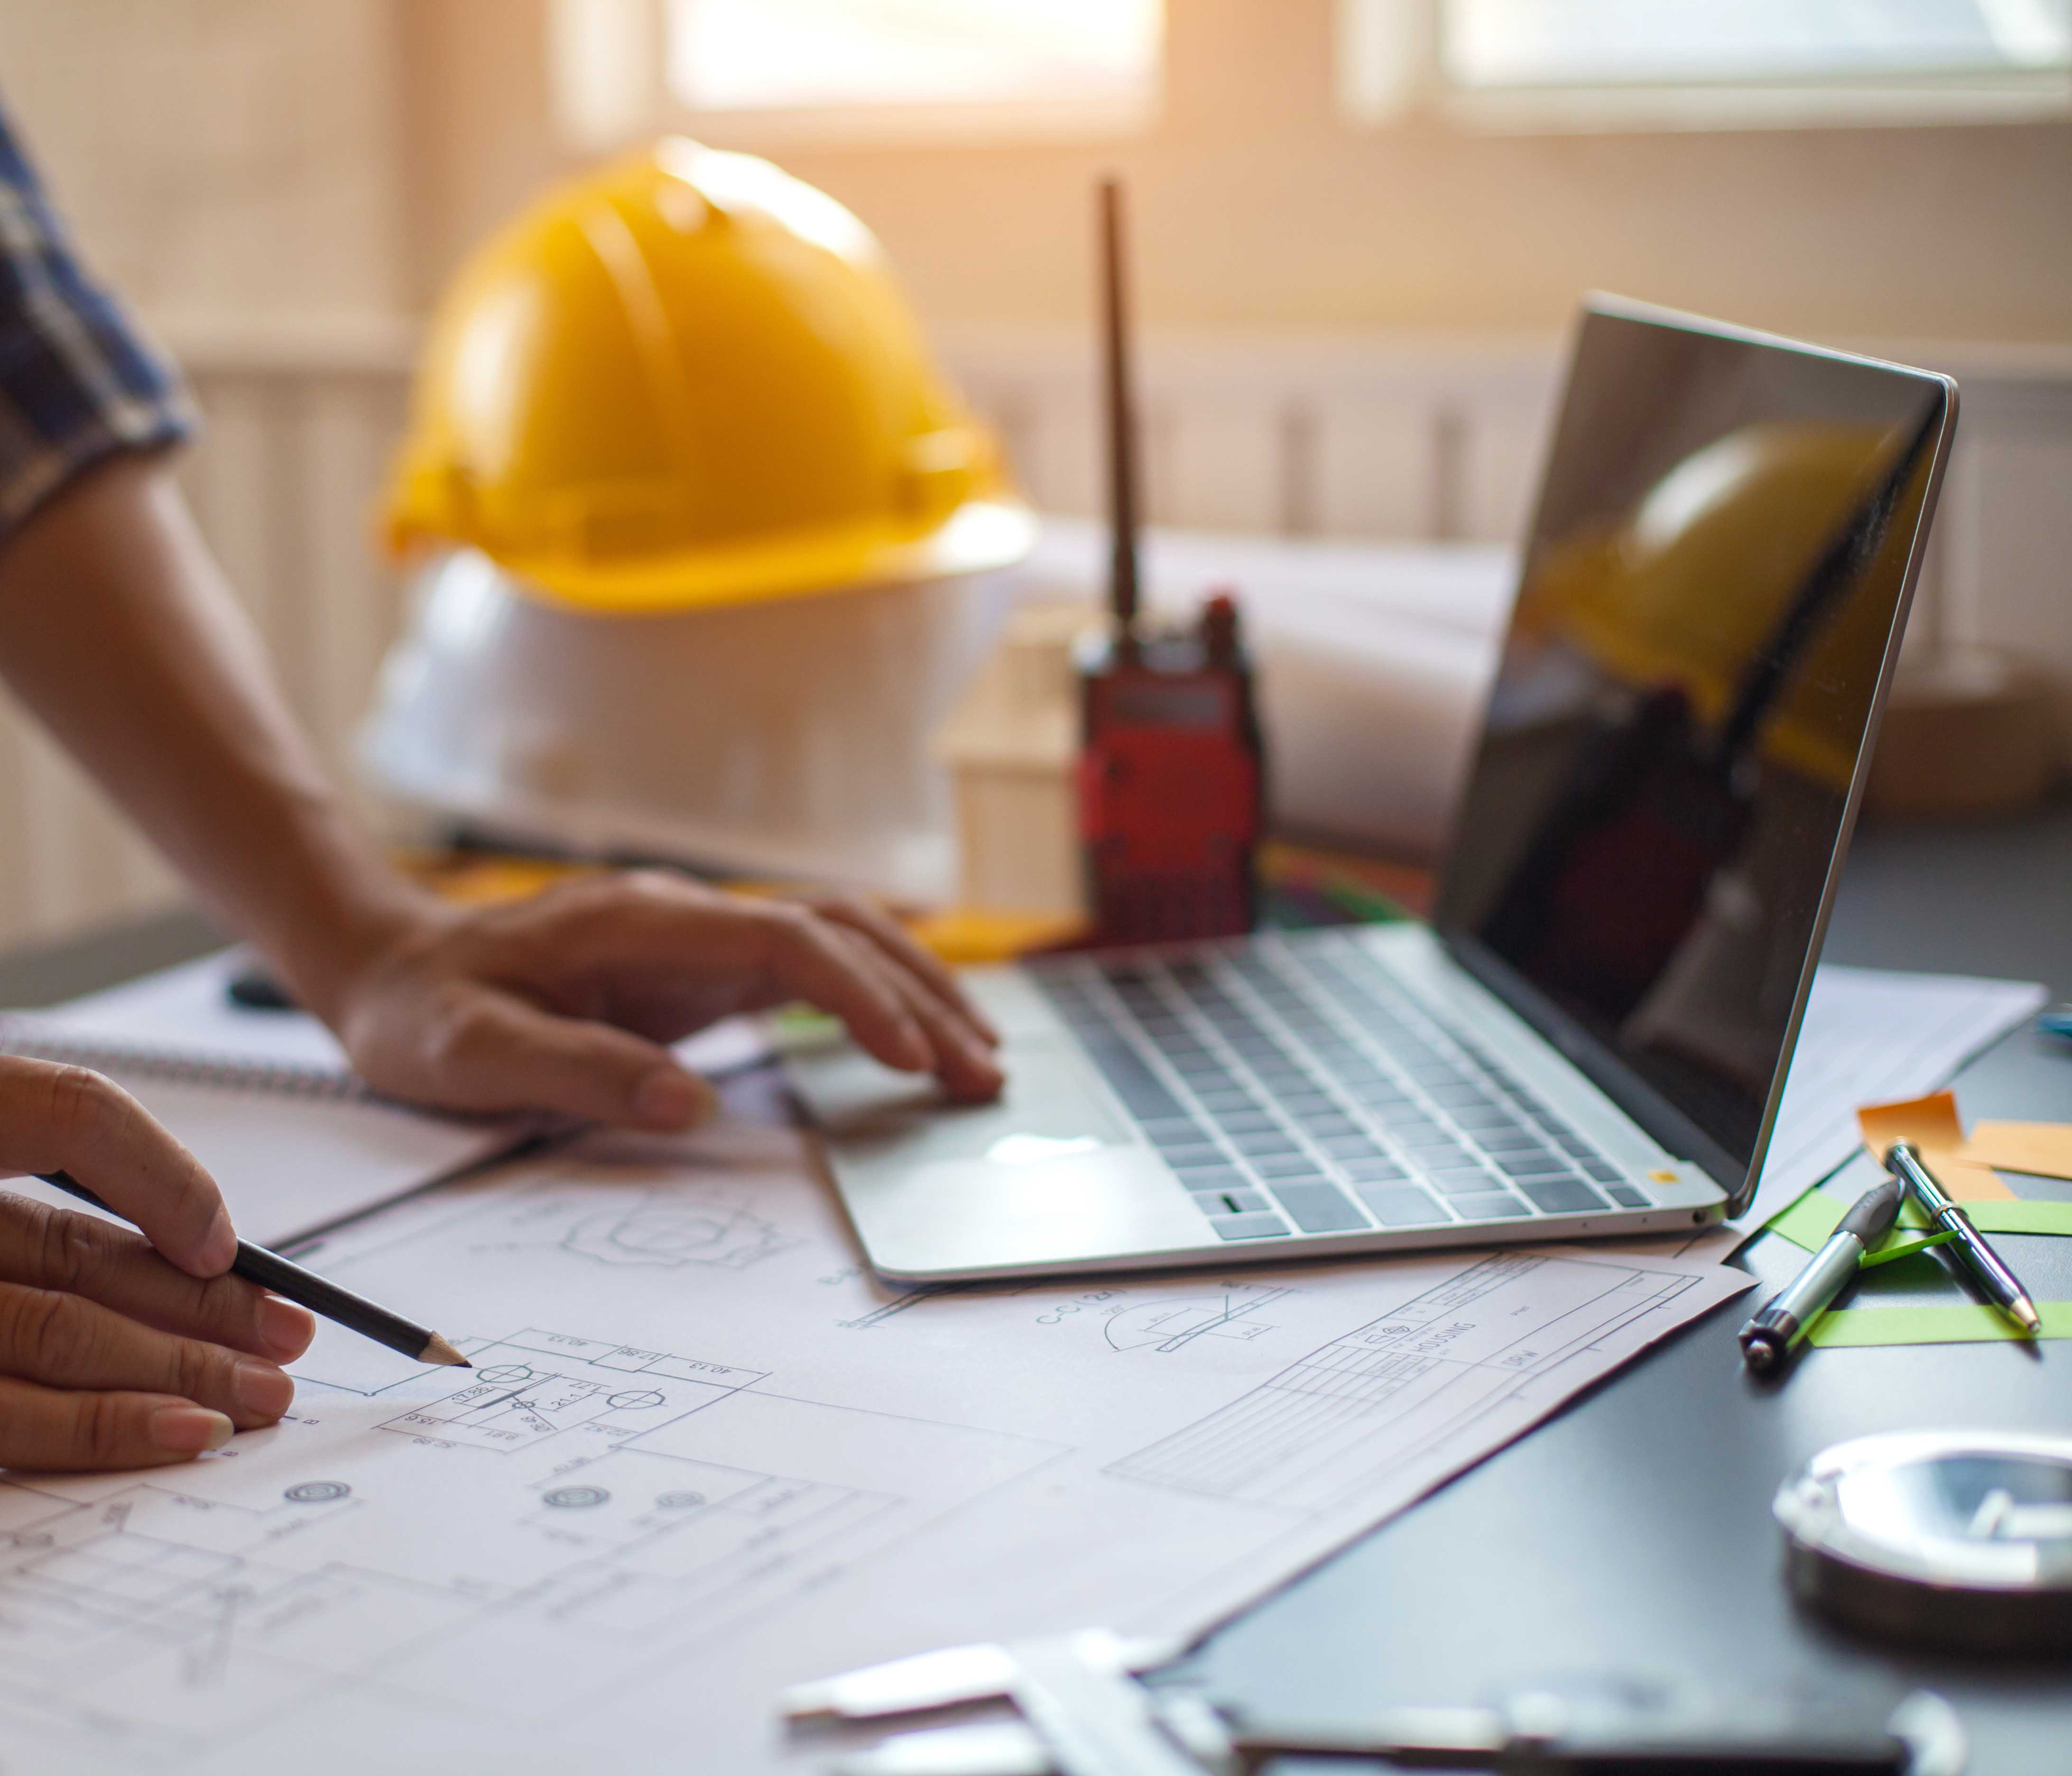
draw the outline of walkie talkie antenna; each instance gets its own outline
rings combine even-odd
[[[1128,363],[1128,331],[1124,282],[1120,187],[1111,176],[1100,185],[1100,237],[1103,301],[1104,401],[1108,450],[1108,483],[1111,533],[1110,601],[1118,650],[1133,651],[1139,602],[1137,441]]]

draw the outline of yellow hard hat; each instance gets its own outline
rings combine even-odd
[[[911,314],[872,236],[845,208],[767,162],[673,138],[553,190],[477,251],[455,280],[435,319],[387,500],[386,533],[397,549],[422,541],[473,545],[537,593],[582,610],[628,615],[791,596],[981,570],[1017,560],[1033,540],[1034,520],[1009,487],[994,441],[932,369]]]
[[[1686,457],[1653,485],[1622,521],[1592,526],[1560,544],[1536,565],[1522,602],[1522,621],[1566,634],[1614,679],[1641,687],[1673,682],[1686,689],[1701,721],[1715,725],[1725,717],[1739,683],[1821,553],[1890,464],[1895,438],[1877,427],[1793,421],[1745,426]],[[1850,664],[1881,652],[1890,604],[1871,589],[1903,571],[1913,526],[1892,523],[1872,564],[1824,618],[1784,685],[1762,741],[1763,752],[1816,779],[1847,787],[1873,688]],[[1918,504],[1927,471],[1925,460],[1917,469],[1900,508]]]

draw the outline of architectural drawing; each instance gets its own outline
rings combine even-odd
[[[775,1732],[769,1703],[781,1684],[929,1647],[1104,1624],[1129,1633],[1194,1634],[1520,1433],[1571,1395],[1749,1280],[1681,1260],[1546,1249],[1480,1260],[1453,1252],[1293,1271],[954,1288],[893,1297],[857,1268],[853,1242],[787,1133],[724,1126],[670,1146],[619,1138],[412,1200],[327,1240],[314,1260],[346,1287],[439,1320],[477,1367],[427,1369],[328,1326],[299,1363],[292,1416],[196,1462],[139,1476],[0,1477],[0,1765],[43,1776],[271,1776],[288,1745],[302,1776],[428,1770],[797,1771],[820,1758]]]
[[[1371,1480],[1377,1462],[1407,1463],[1521,1388],[1630,1322],[1665,1309],[1696,1279],[1605,1261],[1584,1264],[1515,1252],[1490,1257],[1306,1355],[1215,1412],[1109,1466],[1110,1474],[1174,1490],[1312,1512]]]
[[[454,1371],[420,1372],[366,1399],[307,1383],[297,1410],[326,1418],[355,1407],[397,1454],[361,1478],[312,1477],[255,1489],[235,1462],[207,1462],[118,1484],[88,1503],[23,1482],[0,1482],[0,1706],[121,1750],[142,1766],[191,1753],[340,1688],[371,1684],[441,1708],[480,1708],[484,1657],[532,1677],[495,1698],[501,1718],[567,1709],[623,1675],[628,1657],[690,1651],[922,1530],[939,1515],[1059,1457],[1057,1445],[991,1431],[913,1421],[761,1392],[767,1374],[536,1329],[463,1344],[477,1366],[466,1386],[448,1388]],[[773,1458],[806,1447],[819,1457],[812,1472]]]

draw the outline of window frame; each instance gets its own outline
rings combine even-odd
[[[713,146],[753,151],[800,146],[849,148],[1001,145],[1108,139],[1147,134],[1163,115],[1166,70],[1163,35],[1147,93],[1003,101],[865,104],[798,108],[691,106],[670,91],[667,73],[668,0],[549,0],[547,53],[553,114],[561,134],[576,147],[601,150],[656,129],[682,131]]]
[[[1707,132],[2024,123],[2072,117],[2072,68],[2024,68],[1841,78],[1828,76],[1719,82],[1611,82],[1470,88],[1455,84],[1445,73],[1441,52],[1445,0],[1337,0],[1333,60],[1341,116],[1355,126],[1383,129],[1424,115],[1478,133],[1531,134]]]

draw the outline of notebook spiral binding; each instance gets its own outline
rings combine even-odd
[[[345,1070],[291,1063],[259,1063],[231,1055],[72,1035],[40,1023],[0,1018],[0,1054],[204,1087],[327,1101],[376,1102],[380,1097],[365,1082]]]

